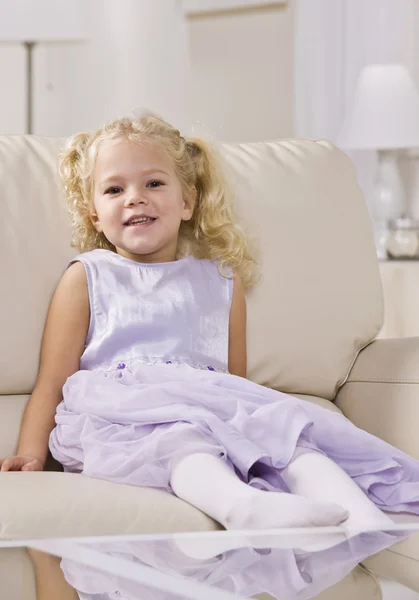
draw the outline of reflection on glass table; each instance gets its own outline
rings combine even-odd
[[[61,567],[67,580],[76,590],[80,600],[110,600],[116,598],[124,600],[174,600],[178,599],[209,600],[236,600],[265,592],[278,599],[311,598],[342,579],[366,556],[370,555],[419,531],[419,522],[406,516],[402,521],[383,530],[365,528],[361,531],[349,531],[342,526],[336,527],[227,532],[221,531],[198,533],[97,537],[92,538],[37,540],[13,540],[0,542],[0,547],[26,547],[36,549],[62,558]]]

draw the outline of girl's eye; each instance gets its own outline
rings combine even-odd
[[[105,194],[114,195],[120,193],[122,190],[122,188],[115,186],[108,188],[105,192]]]
[[[153,180],[147,183],[147,187],[154,188],[158,188],[165,184],[161,181],[157,180]]]

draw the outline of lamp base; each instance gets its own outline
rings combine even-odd
[[[374,234],[378,260],[386,260],[387,256],[388,222],[402,216],[406,213],[405,193],[403,184],[398,166],[398,159],[399,155],[398,151],[393,150],[389,151],[380,150],[378,153],[378,167],[375,185],[375,198],[373,215],[374,225]]]
[[[377,258],[380,261],[384,261],[388,259],[387,246],[388,239],[389,235],[389,229],[387,221],[379,221],[375,220],[373,224],[374,232],[374,238],[376,250]]]

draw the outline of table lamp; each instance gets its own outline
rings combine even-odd
[[[400,64],[375,64],[364,67],[359,76],[352,101],[349,106],[336,141],[338,146],[350,150],[370,149],[378,151],[378,169],[376,182],[374,215],[378,234],[377,245],[377,254],[380,259],[386,258],[386,241],[388,233],[388,222],[407,213],[404,189],[398,166],[400,151],[411,148],[419,147],[419,94],[406,67]]]
[[[26,133],[32,133],[33,123],[33,51],[36,44],[40,42],[68,42],[81,41],[85,36],[85,9],[83,5],[83,0],[0,0],[0,43],[20,43],[26,48]]]

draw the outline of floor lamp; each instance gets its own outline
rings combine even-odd
[[[85,28],[85,9],[83,5],[83,0],[0,0],[0,43],[5,44],[21,43],[26,51],[26,133],[33,134],[33,112],[34,104],[33,100],[34,84],[34,50],[36,45],[40,43],[59,43],[80,42],[86,37]]]

